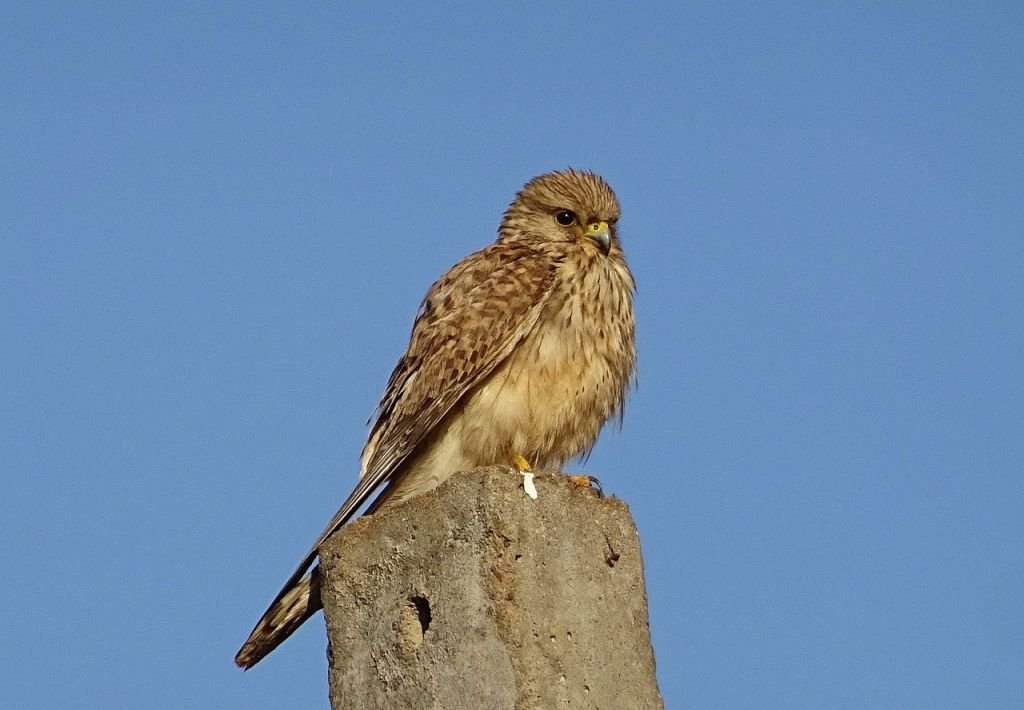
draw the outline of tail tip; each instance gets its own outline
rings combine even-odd
[[[251,647],[247,643],[238,651],[234,658],[235,665],[244,671],[250,670],[262,657],[258,656]]]

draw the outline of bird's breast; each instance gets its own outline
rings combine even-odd
[[[465,413],[467,428],[463,437],[463,448],[482,464],[508,461],[509,455],[521,455],[537,467],[557,467],[591,447],[604,423],[621,407],[634,367],[634,332],[631,296],[632,283],[623,263],[620,270],[610,259],[604,267],[576,272],[558,281],[533,331],[528,334],[505,362],[469,396]]]

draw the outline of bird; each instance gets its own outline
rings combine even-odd
[[[235,657],[236,665],[249,670],[321,608],[318,548],[374,496],[364,514],[370,515],[431,490],[456,472],[493,464],[506,464],[522,472],[561,468],[569,460],[589,453],[607,421],[617,419],[621,427],[626,398],[634,381],[637,359],[633,301],[636,287],[617,233],[621,207],[610,185],[596,173],[571,168],[542,174],[526,182],[503,214],[495,241],[459,261],[430,287],[417,312],[408,346],[389,377],[361,455],[359,482],[290,576]]]

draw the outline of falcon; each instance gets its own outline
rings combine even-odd
[[[626,395],[635,371],[634,279],[626,263],[617,230],[621,207],[607,182],[594,173],[571,169],[545,174],[528,181],[505,211],[495,242],[461,260],[431,286],[417,313],[408,346],[389,378],[362,455],[359,482],[296,568],[235,657],[238,666],[250,669],[320,609],[318,547],[370,501],[366,514],[406,501],[439,485],[455,472],[493,464],[507,464],[527,473],[534,468],[559,469],[569,460],[590,451],[606,421],[618,415],[620,423]]]

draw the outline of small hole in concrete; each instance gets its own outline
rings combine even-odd
[[[424,642],[424,635],[430,625],[432,618],[428,599],[421,596],[413,596],[408,599],[399,610],[399,617],[395,627],[398,633],[400,649],[408,653],[414,652]]]
[[[412,596],[410,601],[416,611],[417,617],[421,628],[421,632],[424,633],[428,630],[432,620],[432,616],[429,601],[425,597],[417,596]]]

